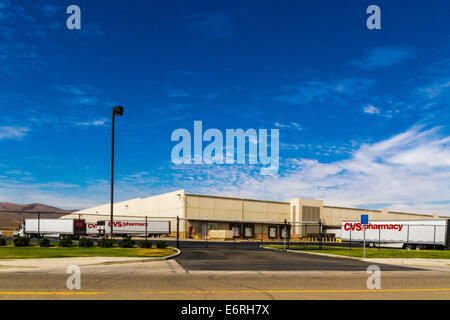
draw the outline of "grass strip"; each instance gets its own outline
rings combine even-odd
[[[437,259],[450,259],[450,250],[411,250],[380,248],[366,248],[366,258],[414,258]],[[309,252],[331,254],[343,256],[356,257],[361,258],[363,255],[363,248],[354,248],[350,249],[347,247],[330,247],[322,246],[322,250],[317,246],[305,246],[301,245],[295,246],[290,245],[288,249]],[[283,249],[283,245],[268,245],[264,247]]]

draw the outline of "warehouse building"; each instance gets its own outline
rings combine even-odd
[[[285,202],[190,194],[182,190],[176,191],[146,198],[138,198],[114,204],[114,219],[142,220],[146,218],[150,221],[167,220],[171,221],[171,235],[175,237],[177,229],[177,216],[179,228],[180,237],[197,239],[205,237],[212,230],[232,230],[233,237],[252,239],[280,239],[284,237],[285,219],[288,224],[288,235],[294,240],[320,232],[339,232],[342,220],[359,220],[362,214],[368,214],[370,220],[410,220],[448,218],[449,217],[439,217],[438,213],[432,215],[397,212],[392,212],[387,209],[375,210],[326,206],[322,200],[318,200],[298,198]],[[65,218],[80,218],[90,222],[109,220],[110,204],[100,206],[73,213]]]

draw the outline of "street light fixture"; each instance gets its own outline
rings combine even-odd
[[[121,106],[117,106],[112,109],[112,138],[111,159],[111,201],[110,218],[110,222],[111,224],[110,229],[110,233],[111,239],[113,236],[113,216],[114,194],[114,142],[115,120],[115,116],[122,116],[125,109]]]

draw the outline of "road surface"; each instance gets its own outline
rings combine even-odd
[[[367,288],[367,268],[370,263],[344,258],[333,258],[306,254],[277,252],[255,248],[247,249],[215,248],[214,250],[202,248],[184,249],[182,254],[174,260],[162,261],[91,265],[84,263],[81,267],[81,290],[70,290],[65,286],[69,275],[65,274],[66,264],[72,264],[75,260],[59,260],[58,265],[45,265],[41,262],[32,268],[28,265],[21,268],[6,267],[0,260],[0,299],[167,299],[171,300],[182,299],[198,300],[233,299],[370,299],[450,299],[450,270],[446,268],[430,270],[379,264],[381,271],[381,290],[371,290]]]

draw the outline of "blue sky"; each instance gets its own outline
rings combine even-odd
[[[125,106],[125,116],[117,120],[116,195],[117,200],[148,196],[177,189],[185,189],[190,192],[278,200],[303,197],[324,199],[326,204],[375,208],[388,207],[396,210],[450,213],[450,26],[448,19],[449,1],[258,1],[140,1],[26,1],[0,0],[0,201],[23,203],[40,202],[67,208],[83,208],[108,202],[110,147],[111,108],[118,104]],[[259,168],[248,165],[173,165],[170,152],[176,143],[170,141],[171,133],[178,128],[193,130],[194,120],[202,120],[204,128],[280,129],[280,172],[274,176],[261,176]],[[66,8],[73,3],[81,7],[82,30],[68,30]],[[381,7],[382,30],[368,30],[366,8],[373,3]]]

